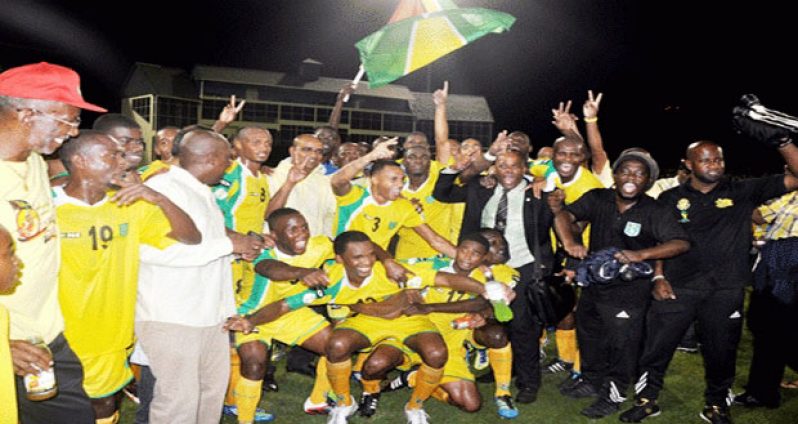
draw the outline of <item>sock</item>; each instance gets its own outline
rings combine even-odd
[[[513,360],[511,347],[508,342],[508,345],[502,348],[496,349],[488,349],[488,356],[494,375],[496,388],[495,389],[495,395],[496,397],[500,396],[511,395],[510,389],[512,374],[512,362]]]
[[[381,380],[367,380],[363,379],[361,381],[364,393],[375,394],[381,392],[380,386]]]
[[[98,418],[95,420],[95,424],[117,424],[119,420],[120,416],[120,414],[118,410],[117,409],[112,416],[104,418]]]
[[[408,383],[408,387],[413,388],[416,386],[416,382],[418,371],[413,371],[408,374],[407,379]]]
[[[234,392],[239,379],[241,378],[240,369],[240,358],[235,348],[230,348],[230,373],[227,390],[224,402],[225,405],[236,405],[236,401]]]
[[[249,423],[253,422],[255,417],[257,406],[260,400],[262,383],[262,380],[251,380],[242,376],[238,380],[234,390],[234,394],[238,411],[238,417],[239,423]]]
[[[449,402],[449,394],[440,386],[439,386],[432,392],[431,397],[443,403],[448,404]]]
[[[555,335],[559,359],[565,362],[573,364],[576,359],[576,337],[575,330],[564,330],[556,329]]]
[[[578,348],[575,352],[575,359],[573,369],[574,372],[580,373],[581,371],[581,361],[580,356]]]
[[[439,384],[443,374],[443,368],[434,369],[426,364],[422,364],[419,369],[416,375],[416,384],[406,408],[407,409],[422,409],[424,400],[428,399],[435,389]]]
[[[310,401],[315,404],[325,403],[327,399],[327,394],[330,390],[330,385],[328,377],[327,360],[323,356],[319,358],[316,368],[316,375],[314,385],[310,395]]]
[[[353,372],[359,372],[363,369],[363,364],[365,363],[369,356],[369,354],[365,353],[358,353],[356,357],[354,365],[352,367]]]
[[[352,366],[351,359],[347,359],[337,363],[327,362],[327,374],[331,388],[336,398],[336,401],[339,406],[347,406],[351,404],[350,382],[350,378],[352,371]]]

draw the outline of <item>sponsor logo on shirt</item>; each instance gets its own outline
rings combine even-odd
[[[715,207],[721,209],[730,207],[734,205],[733,200],[728,198],[718,198],[715,202]]]
[[[640,233],[641,228],[641,224],[636,222],[628,221],[624,229],[624,234],[630,237],[637,237]]]
[[[681,198],[677,203],[676,207],[680,212],[681,217],[679,221],[681,223],[685,223],[690,222],[688,215],[688,209],[692,206],[687,198]]]

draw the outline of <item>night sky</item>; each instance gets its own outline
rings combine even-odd
[[[701,6],[698,1],[682,2],[555,0],[455,0],[460,7],[487,7],[512,14],[518,19],[509,33],[488,36],[397,82],[417,91],[426,91],[428,79],[434,89],[448,78],[451,93],[485,95],[495,116],[495,129],[524,130],[531,134],[536,148],[551,143],[558,133],[551,125],[551,108],[561,100],[573,99],[578,116],[588,89],[605,92],[599,120],[607,148],[612,158],[625,147],[640,146],[650,149],[663,168],[674,168],[689,141],[709,138],[726,147],[727,167],[732,174],[781,171],[779,155],[730,131],[730,112],[738,97],[746,92],[756,93],[767,107],[797,115],[795,66],[788,66],[797,52],[788,5],[771,6],[761,0],[734,6],[727,2]],[[0,66],[7,67],[43,60],[74,67],[82,76],[84,97],[118,112],[123,82],[134,61],[186,68],[201,64],[291,72],[307,57],[324,62],[323,76],[350,78],[356,73],[359,61],[354,43],[385,24],[398,1],[392,0],[245,0],[174,2],[188,5],[179,13],[160,11],[167,1],[103,2],[4,0],[0,6]]]

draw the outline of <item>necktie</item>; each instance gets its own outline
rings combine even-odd
[[[506,227],[507,219],[508,207],[508,203],[507,190],[502,187],[502,192],[497,211],[495,219],[495,223],[494,228],[500,232],[504,233]]]

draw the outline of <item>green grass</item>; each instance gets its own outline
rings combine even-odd
[[[645,421],[655,424],[682,423],[699,423],[704,422],[697,416],[703,405],[704,383],[701,355],[677,352],[666,377],[666,385],[659,402],[664,411],[660,416]],[[534,404],[519,405],[520,415],[515,421],[519,423],[619,423],[617,414],[601,420],[592,420],[578,414],[581,409],[591,403],[591,399],[573,400],[561,396],[556,388],[563,376],[544,376],[538,399]],[[302,403],[310,391],[312,383],[310,378],[284,371],[284,361],[278,364],[277,380],[281,391],[270,393],[261,401],[261,405],[277,415],[277,421],[285,423],[326,423],[326,417],[304,415],[302,411]],[[499,422],[492,400],[493,384],[479,384],[483,399],[483,408],[475,414],[467,414],[453,407],[431,400],[426,403],[426,409],[433,423],[464,423],[475,424]],[[778,410],[750,409],[737,406],[732,407],[732,416],[737,424],[774,424],[798,422],[798,390],[782,390],[783,398],[782,406]],[[369,419],[354,417],[351,421],[367,424],[404,423],[403,406],[409,396],[409,390],[383,394],[378,413]],[[737,376],[733,390],[738,394],[746,382],[751,353],[750,333],[745,331],[738,356]],[[134,405],[125,399],[121,423],[133,423]],[[225,417],[221,423],[234,423],[237,421]],[[353,383],[353,391],[358,397],[360,389]],[[796,378],[796,374],[788,371],[787,377]],[[625,402],[624,409],[631,403]]]

